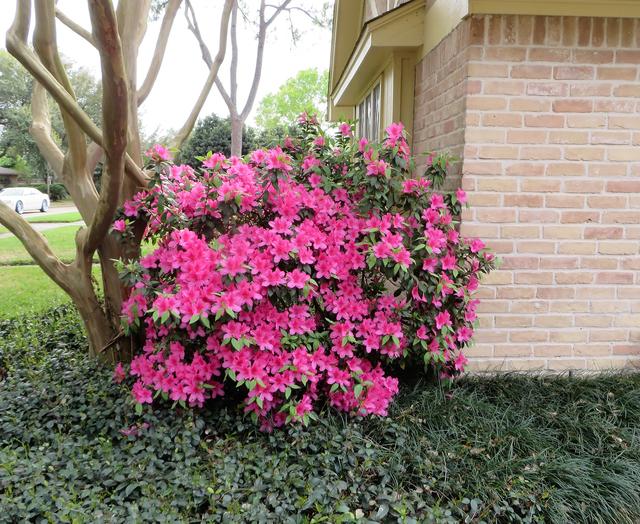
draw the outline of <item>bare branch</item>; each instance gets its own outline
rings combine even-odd
[[[157,78],[165,53],[171,29],[182,0],[169,0],[165,12],[160,29],[153,57],[144,81],[137,93],[137,103],[139,107],[149,95]]]
[[[103,127],[104,137],[102,142],[105,152],[106,160],[98,205],[89,228],[83,248],[86,257],[90,257],[99,246],[108,232],[119,203],[119,197],[123,182],[125,167],[125,156],[127,144],[128,99],[127,80],[121,42],[118,32],[118,25],[115,12],[110,0],[90,0],[89,8],[94,38],[100,55],[103,84]]]
[[[56,282],[63,290],[70,294],[72,293],[71,284],[69,276],[69,266],[63,263],[53,252],[45,239],[41,234],[34,230],[32,226],[12,209],[0,201],[0,224],[4,225],[7,229],[17,237],[31,256],[50,278]]]
[[[56,7],[55,12],[56,17],[66,26],[78,35],[84,39],[90,44],[95,47],[95,42],[91,33],[84,28],[80,25],[75,22],[60,10]]]
[[[185,17],[187,21],[188,27],[195,37],[199,45],[201,52],[201,56],[208,69],[211,69],[213,62],[209,49],[205,42],[199,27],[193,6],[189,0],[186,0],[185,5]],[[234,105],[228,93],[218,77],[215,78],[215,85],[222,96],[227,106],[231,112]]]
[[[266,31],[269,23],[265,21],[265,4],[264,0],[261,0],[261,3],[259,15],[259,23],[258,42],[256,54],[256,61],[254,71],[254,75],[249,93],[244,107],[240,115],[242,122],[244,122],[248,116],[253,106],[257,92],[258,87],[260,82],[266,37]]]
[[[34,81],[31,101],[32,123],[29,130],[41,154],[56,175],[61,178],[64,160],[64,155],[51,136],[51,125],[47,100],[45,89],[36,81]]]
[[[232,9],[230,33],[231,45],[230,78],[230,98],[234,106],[237,107],[237,79],[238,57],[237,26],[238,5],[235,1]]]
[[[291,0],[285,0],[283,3],[277,6],[275,5],[268,4],[264,7],[270,7],[275,9],[275,11],[266,21],[266,25],[269,26],[277,17],[283,10],[287,9],[288,4],[290,4]]]
[[[231,10],[234,0],[225,0],[225,4],[223,8],[220,25],[219,45],[218,51],[210,69],[208,77],[194,106],[187,120],[174,139],[174,145],[179,148],[184,142],[190,133],[205,102],[215,81],[226,51],[228,29]]]

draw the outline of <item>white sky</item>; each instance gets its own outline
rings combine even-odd
[[[195,39],[187,27],[182,6],[176,17],[161,69],[152,92],[143,105],[141,116],[145,132],[150,133],[157,129],[163,130],[179,128],[190,111],[207,76],[207,71]],[[283,12],[270,27],[266,42],[261,80],[250,121],[261,97],[276,90],[283,82],[300,70],[315,67],[321,70],[329,68],[331,30],[316,27],[302,14],[293,14],[294,25],[302,35],[295,45],[291,39],[287,14]],[[98,54],[90,45],[58,21],[58,45],[62,54],[99,77],[100,68]],[[239,22],[238,44],[239,48],[238,82],[240,103],[244,105],[254,72],[256,41],[254,32]],[[217,49],[219,16],[223,0],[192,0],[202,32],[213,56]],[[138,83],[142,83],[152,56],[162,18],[150,24],[139,52]],[[58,8],[90,31],[90,23],[86,2],[78,0],[58,0]],[[214,112],[221,116],[228,115],[227,107],[214,86],[200,116],[202,117]],[[4,48],[4,35],[12,22],[16,4],[11,0],[0,0],[3,10],[0,19],[1,43]],[[231,47],[227,45],[227,55],[221,69],[220,76],[228,90],[228,67]],[[319,5],[321,0],[304,0],[297,4]],[[259,0],[246,0],[246,6],[258,8]]]

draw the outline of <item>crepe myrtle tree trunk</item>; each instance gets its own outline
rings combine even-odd
[[[139,256],[144,223],[135,224],[136,238],[128,245],[120,245],[110,233],[117,207],[146,186],[148,178],[143,168],[138,116],[138,109],[151,92],[163,60],[170,32],[183,0],[167,0],[153,59],[141,86],[137,90],[137,60],[139,48],[145,35],[151,0],[119,0],[116,10],[111,0],[88,0],[91,30],[82,27],[56,8],[56,0],[17,0],[14,20],[6,36],[6,48],[33,76],[31,135],[52,172],[63,181],[87,226],[79,229],[76,235],[76,254],[73,262],[65,263],[52,251],[45,238],[12,209],[0,202],[0,222],[20,240],[35,262],[71,299],[77,308],[86,329],[91,354],[107,360],[128,360],[135,350],[135,341],[124,336],[120,328],[121,305],[130,292],[121,284],[114,262],[117,258],[134,259]],[[103,113],[101,127],[96,126],[78,104],[58,51],[56,31],[56,23],[62,23],[95,48],[100,57]],[[173,144],[179,147],[189,134],[215,81],[226,51],[227,35],[233,0],[225,0],[220,16],[219,47],[199,96]],[[68,144],[63,151],[53,137],[48,109],[48,96],[60,107]],[[96,165],[102,158],[104,166],[99,192],[91,176]],[[101,285],[93,278],[94,257],[99,259]],[[33,17],[33,47],[27,45]],[[103,298],[96,291],[101,287]]]

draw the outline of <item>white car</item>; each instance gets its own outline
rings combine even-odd
[[[20,215],[25,211],[34,210],[38,210],[45,213],[48,210],[50,202],[49,196],[36,189],[27,187],[11,187],[0,191],[0,201],[12,208]]]

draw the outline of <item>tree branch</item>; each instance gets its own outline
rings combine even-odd
[[[96,144],[95,142],[91,142],[87,150],[87,169],[92,173],[94,172],[96,167],[104,155],[104,151],[101,145]]]
[[[266,37],[266,31],[269,24],[265,20],[265,4],[264,0],[261,0],[259,19],[258,44],[256,54],[256,61],[254,71],[254,75],[249,93],[244,107],[240,115],[241,120],[244,122],[248,116],[253,106],[257,92],[258,87],[260,82],[262,67]]]
[[[64,159],[64,155],[51,136],[51,125],[46,94],[46,90],[35,80],[33,86],[31,104],[32,122],[29,130],[41,154],[53,171],[58,177],[62,177]]]
[[[94,37],[101,61],[103,93],[103,143],[106,159],[98,205],[88,230],[83,248],[85,257],[90,258],[108,233],[119,203],[119,197],[123,182],[125,167],[125,156],[127,144],[128,99],[127,80],[121,42],[118,32],[118,25],[115,12],[110,0],[89,0],[89,8]]]
[[[60,57],[57,46],[57,39],[55,23],[55,5],[54,0],[36,0],[35,4],[36,20],[33,36],[33,44],[41,63],[53,76],[73,100],[75,105],[77,105],[75,94]],[[93,181],[86,174],[86,141],[84,132],[70,113],[61,107],[62,116],[68,140],[68,153],[73,174],[79,177],[88,178],[89,184],[93,185]]]
[[[230,76],[230,98],[234,106],[237,107],[237,79],[238,57],[237,26],[237,21],[238,5],[235,1],[232,9],[230,33],[231,47]]]
[[[195,37],[199,45],[201,52],[201,56],[208,69],[212,69],[213,61],[209,50],[200,31],[195,12],[190,1],[186,0],[185,5],[185,16],[187,23],[189,29]],[[235,109],[232,100],[218,77],[216,77],[215,84],[222,97],[230,111],[230,113]]]
[[[66,26],[78,35],[84,39],[90,44],[95,47],[95,41],[91,33],[84,28],[80,25],[75,22],[60,10],[56,7],[55,12],[56,17]]]
[[[208,77],[192,110],[184,125],[178,132],[174,140],[174,146],[178,148],[181,146],[189,135],[206,100],[214,83],[225,54],[226,50],[228,30],[231,8],[235,0],[226,0],[222,12],[220,27],[219,44],[218,51],[210,69]]]
[[[182,0],[169,0],[165,12],[160,29],[153,57],[144,81],[137,93],[137,102],[139,107],[143,103],[150,93],[156,80],[163,61],[171,29]]]
[[[0,224],[4,225],[7,229],[17,237],[31,256],[47,275],[59,285],[62,289],[71,294],[72,290],[69,275],[69,266],[61,262],[59,258],[53,253],[45,238],[39,233],[23,218],[5,204],[0,201]]]
[[[51,95],[61,108],[67,111],[89,137],[98,144],[103,144],[102,132],[84,112],[75,100],[50,72],[42,65],[37,57],[26,43],[29,29],[30,13],[30,0],[17,0],[14,22],[7,33],[6,42],[7,49],[32,75]],[[147,178],[136,164],[128,157],[126,160],[127,174],[138,184],[142,187],[146,186]]]
[[[267,19],[266,24],[267,27],[275,20],[280,13],[281,12],[286,9],[291,0],[285,0],[283,3],[278,6],[269,4],[266,5],[266,7],[270,7],[275,9],[275,12]]]

